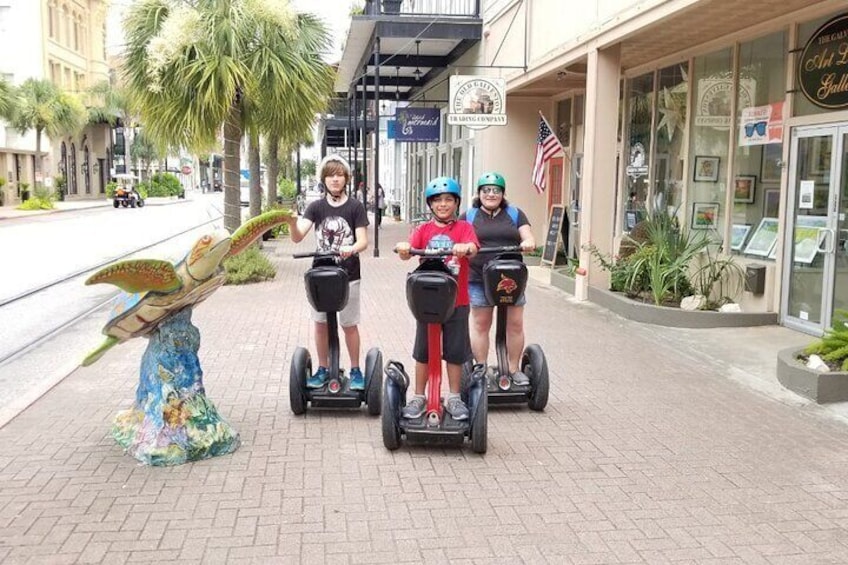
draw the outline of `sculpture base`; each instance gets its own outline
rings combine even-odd
[[[189,306],[165,320],[149,335],[149,344],[142,359],[140,379],[134,406],[119,413],[115,418],[112,432],[115,439],[130,455],[145,464],[156,466],[176,465],[234,452],[240,444],[239,435],[219,414],[213,403],[206,397],[199,360],[197,354],[200,343],[200,332],[191,322],[191,310]]]

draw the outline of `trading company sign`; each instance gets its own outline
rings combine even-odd
[[[830,109],[848,108],[848,13],[831,19],[821,26],[810,38],[806,44],[799,60],[798,77],[799,86],[806,98],[819,107]]]
[[[405,107],[396,109],[393,131],[395,140],[399,142],[440,142],[440,110],[436,108],[417,108]]]
[[[506,87],[504,79],[470,76],[454,75],[450,77],[449,90],[448,125],[461,125],[474,129],[483,129],[493,125],[502,126],[507,124],[507,120],[505,104],[505,93]]]

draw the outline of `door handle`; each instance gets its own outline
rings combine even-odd
[[[835,249],[834,245],[834,241],[835,233],[833,229],[827,228],[821,228],[819,232],[823,234],[822,240],[817,249],[818,252],[827,253],[833,253]],[[826,244],[826,247],[823,249],[821,244]]]

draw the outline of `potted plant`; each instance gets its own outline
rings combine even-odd
[[[59,175],[54,178],[54,182],[56,187],[57,200],[64,201],[65,197],[66,183],[67,185],[64,175]]]
[[[5,203],[4,198],[5,200],[5,192],[4,187],[7,182],[5,178],[4,177],[0,177],[0,206],[3,206]]]
[[[29,184],[30,183],[22,182],[19,184],[20,188],[20,194],[21,202],[25,202],[30,199]]]

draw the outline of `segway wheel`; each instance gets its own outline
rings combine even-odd
[[[365,365],[366,391],[365,396],[365,400],[367,407],[367,413],[372,416],[377,416],[381,414],[382,398],[382,382],[383,364],[381,352],[376,348],[371,348],[366,356]]]
[[[137,207],[141,208],[144,207],[144,201],[143,199],[139,199],[137,203]]]
[[[311,363],[311,356],[306,348],[298,347],[295,351],[291,363],[289,389],[290,395],[290,405],[292,412],[296,415],[301,415],[305,413],[307,405],[307,399],[305,393],[305,386],[306,380],[311,373],[312,368]]]
[[[543,411],[547,404],[549,395],[549,377],[547,363],[544,353],[539,345],[535,344],[531,344],[525,348],[522,356],[521,365],[522,370],[529,378],[531,385],[531,389],[528,400],[528,407],[533,410],[538,411]]]
[[[117,200],[113,200],[113,206],[114,208],[118,208],[120,206],[120,202]]]
[[[462,370],[460,388],[460,393],[462,401],[467,404],[468,402],[468,393],[471,383],[471,377],[473,373],[474,367],[473,361],[469,360],[462,365]]]
[[[472,449],[475,453],[484,454],[487,450],[488,395],[484,387],[473,415],[471,431],[471,445]]]
[[[385,382],[383,388],[382,395],[382,403],[385,409],[382,410],[381,419],[381,425],[383,442],[386,449],[391,450],[395,450],[399,448],[401,443],[400,432],[397,423],[399,416],[399,406],[393,406],[389,398],[388,388],[388,382]]]

